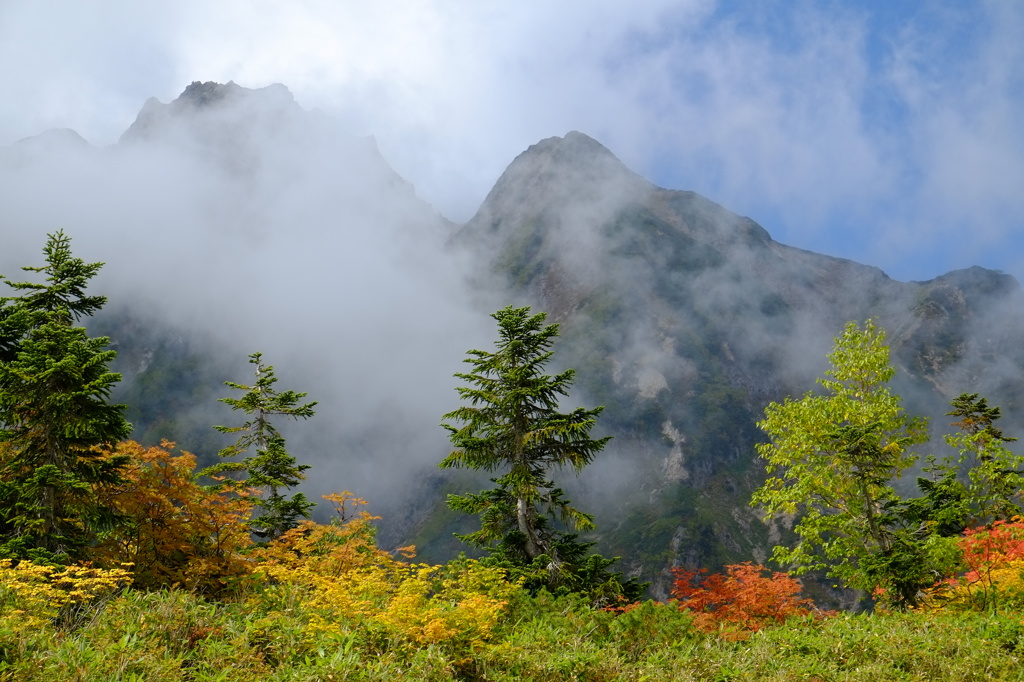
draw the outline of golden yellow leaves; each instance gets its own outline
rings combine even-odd
[[[509,598],[520,589],[518,584],[508,582],[502,569],[485,566],[473,560],[461,560],[442,566],[405,562],[375,547],[370,515],[362,511],[343,524],[303,524],[253,555],[262,563],[257,573],[282,592],[300,589],[303,608],[312,612],[308,627],[309,633],[342,633],[357,628],[402,645],[415,647],[435,644],[472,648],[489,637]],[[410,546],[395,550],[406,559],[415,553]]]
[[[60,567],[40,565],[24,560],[15,565],[10,559],[0,559],[0,623],[5,629],[18,630],[38,628],[53,621],[66,609],[84,605],[113,594],[131,582],[133,575],[125,568],[103,569],[77,565]]]

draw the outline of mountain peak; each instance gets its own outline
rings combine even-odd
[[[1020,284],[1012,275],[975,265],[967,268],[950,271],[924,283],[924,285],[939,285],[946,284],[965,289],[969,289],[985,295],[997,294],[1002,295],[1020,290]]]
[[[573,157],[577,160],[602,158],[608,160],[613,159],[617,162],[621,163],[609,149],[593,138],[581,132],[573,130],[568,132],[564,137],[552,137],[544,139],[531,146],[523,155],[544,153],[564,157]]]
[[[194,81],[186,87],[184,91],[171,103],[181,108],[188,106],[197,108],[214,106],[222,102],[230,102],[235,100],[250,99],[262,102],[283,105],[294,104],[294,97],[284,84],[276,83],[262,88],[254,89],[244,88],[231,81],[225,84],[221,84],[211,81],[206,82]]]
[[[84,149],[91,145],[78,133],[72,129],[66,128],[51,128],[37,135],[21,139],[14,146],[22,149],[46,147],[51,148],[59,147],[61,148]]]
[[[609,194],[619,197],[626,195],[632,196],[652,189],[653,185],[631,170],[601,143],[578,131],[571,131],[563,137],[546,138],[531,146],[512,161],[498,180],[485,200],[476,218],[470,222],[479,223],[486,215],[506,213],[516,207],[529,206],[538,211],[567,204],[602,202]]]
[[[211,105],[221,101],[241,90],[240,86],[231,81],[224,85],[211,81],[206,82],[192,81],[175,101],[198,107]]]
[[[582,173],[593,175],[593,180],[603,179],[617,181],[628,178],[641,179],[615,156],[608,148],[590,136],[577,131],[570,131],[563,137],[552,137],[544,139],[531,146],[516,158],[508,168],[506,174],[522,166],[528,166],[531,170]]]
[[[0,162],[8,162],[20,166],[31,163],[36,159],[49,156],[61,156],[65,163],[70,156],[88,154],[96,149],[75,131],[67,128],[54,128],[45,131],[37,135],[24,138],[7,147],[0,147]]]
[[[300,109],[287,87],[279,83],[256,89],[245,88],[231,81],[225,84],[210,81],[206,82],[194,81],[186,87],[178,97],[166,105],[155,98],[147,100],[135,121],[121,137],[121,143],[152,139],[160,136],[177,122],[184,119],[217,116],[251,118],[267,114],[276,118]]]

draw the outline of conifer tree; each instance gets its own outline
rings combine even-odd
[[[959,418],[951,425],[958,426],[960,433],[945,436],[946,442],[961,453],[957,469],[968,463],[968,480],[965,498],[969,504],[973,522],[979,525],[987,525],[999,520],[1009,520],[1021,513],[1021,495],[1024,484],[1024,457],[1009,450],[1005,444],[1017,441],[1015,437],[1005,436],[995,423],[1001,416],[999,407],[989,407],[987,399],[975,393],[964,393],[951,401],[952,410],[946,415]]]
[[[21,295],[0,298],[0,440],[5,444],[0,461],[0,555],[49,562],[78,560],[99,531],[116,523],[116,512],[97,501],[93,486],[117,481],[128,458],[109,454],[109,448],[132,432],[124,416],[125,405],[110,404],[110,390],[121,377],[107,368],[116,355],[106,337],[88,338],[85,328],[74,323],[104,306],[106,297],[85,295],[86,284],[104,264],[88,263],[71,255],[70,238],[60,231],[49,235],[44,251],[46,265],[22,269],[45,276],[45,283],[5,282]]]
[[[550,478],[552,469],[568,467],[578,473],[604,448],[610,437],[590,438],[590,432],[603,408],[578,408],[566,413],[558,411],[560,397],[567,396],[575,374],[571,369],[552,376],[543,373],[554,352],[550,348],[558,332],[558,324],[544,325],[545,313],[530,315],[530,309],[507,307],[492,314],[500,331],[494,352],[470,350],[464,362],[472,365],[472,372],[454,374],[468,384],[457,389],[465,404],[443,416],[454,450],[438,465],[442,468],[466,468],[505,472],[493,481],[497,487],[477,494],[447,496],[451,509],[481,516],[481,529],[458,537],[469,544],[488,550],[495,560],[516,567],[542,566],[547,575],[533,587],[561,587],[609,600],[625,593],[631,600],[639,596],[645,586],[605,570],[616,560],[586,553],[593,544],[579,542],[574,532],[594,529],[593,516],[576,509]],[[526,573],[529,587],[537,576]]]
[[[257,516],[251,521],[254,534],[263,539],[273,539],[297,525],[299,519],[308,518],[314,504],[301,492],[288,499],[282,494],[282,490],[298,485],[305,477],[302,472],[311,467],[299,464],[285,449],[285,440],[268,419],[274,414],[297,419],[307,419],[313,416],[316,402],[298,404],[307,395],[290,390],[278,393],[273,385],[277,382],[273,366],[263,365],[261,353],[257,352],[249,356],[251,364],[255,365],[256,381],[252,386],[225,381],[227,386],[246,393],[240,398],[223,398],[219,400],[246,413],[251,418],[239,427],[214,426],[219,432],[240,434],[237,442],[219,451],[221,458],[235,458],[255,449],[255,454],[240,461],[226,462],[207,468],[200,475],[215,475],[227,472],[245,471],[246,477],[242,484],[262,491],[257,504]]]

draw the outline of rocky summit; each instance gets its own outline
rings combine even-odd
[[[381,520],[382,546],[418,543],[423,558],[442,561],[462,548],[448,539],[460,521],[444,513],[444,494],[457,484],[435,469],[448,450],[438,420],[458,402],[451,378],[498,306],[529,304],[561,325],[552,369],[576,369],[573,403],[606,406],[597,430],[615,438],[580,478],[557,474],[577,506],[597,516],[596,551],[620,557],[627,572],[654,582],[654,596],[666,596],[669,566],[711,567],[742,560],[763,561],[788,530],[786,519],[765,520],[747,501],[766,475],[753,446],[764,438],[756,425],[768,403],[814,390],[833,340],[846,322],[875,318],[888,333],[898,371],[895,387],[910,412],[932,417],[932,451],[939,452],[950,398],[977,391],[1002,408],[1006,434],[1024,436],[1024,295],[1013,277],[977,267],[945,274],[925,282],[898,282],[877,268],[780,244],[757,223],[692,192],[659,188],[625,166],[609,149],[579,131],[540,141],[512,160],[471,220],[456,226],[441,217],[387,164],[372,139],[348,137],[325,115],[303,110],[281,84],[253,91],[239,86],[196,81],[169,104],[150,99],[112,150],[93,151],[72,131],[53,132],[0,151],[3,216],[37,232],[61,226],[105,260],[110,313],[94,325],[115,342],[137,439],[173,438],[208,464],[218,449],[211,426],[227,416],[213,411],[227,381],[244,381],[244,357],[259,348],[302,390],[321,403],[322,416],[302,426],[302,443],[314,475],[305,483],[311,497],[348,488],[369,499]],[[12,242],[0,256],[1,274],[12,275],[39,247]]]
[[[910,412],[932,416],[933,430],[944,434],[948,401],[963,392],[980,392],[1002,407],[1006,422],[1024,434],[1024,295],[1013,277],[978,267],[948,273],[927,282],[897,282],[877,268],[779,244],[760,225],[694,193],[657,188],[626,168],[610,151],[588,136],[576,132],[538,142],[514,160],[455,240],[484,263],[476,277],[550,312],[563,327],[559,361],[576,369],[588,402],[607,405],[602,423],[614,437],[607,460],[582,487],[600,487],[610,478],[634,477],[615,494],[594,496],[602,542],[637,573],[665,588],[664,569],[670,565],[704,566],[751,558],[763,561],[785,528],[763,520],[746,502],[765,474],[753,447],[763,436],[754,425],[767,403],[812,391],[826,366],[826,355],[845,322],[875,318],[887,331],[898,373],[895,385]]]

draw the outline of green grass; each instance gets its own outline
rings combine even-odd
[[[165,680],[449,680],[818,680],[1024,680],[1024,621],[1021,614],[990,616],[974,613],[844,615],[798,619],[755,633],[703,633],[692,627],[690,614],[650,602],[622,615],[592,609],[577,598],[517,595],[490,639],[470,649],[455,649],[436,644],[418,646],[340,623],[332,630],[311,637],[301,593],[272,589],[235,603],[212,602],[184,591],[140,592],[130,590],[92,609],[73,631],[44,626],[30,631],[0,630],[0,680],[160,681]]]

